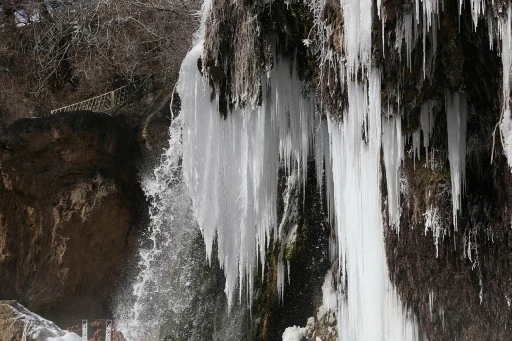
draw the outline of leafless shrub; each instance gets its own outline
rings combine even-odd
[[[186,1],[182,0],[121,0],[115,1],[99,0],[52,1],[48,0],[0,1],[0,115],[7,122],[19,117],[43,114],[51,109],[113,89],[170,66],[177,76],[181,60],[188,49],[197,23],[196,13],[199,8],[199,0]],[[19,20],[19,12],[27,16],[26,23]]]

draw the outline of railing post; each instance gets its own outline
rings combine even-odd
[[[106,320],[106,328],[105,341],[111,341],[112,339],[112,320]]]
[[[113,109],[115,106],[115,91],[111,91],[110,94],[110,108],[108,109]]]
[[[88,321],[86,320],[82,320],[82,339],[83,341],[87,341],[88,339]]]

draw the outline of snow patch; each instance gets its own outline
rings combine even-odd
[[[307,335],[307,327],[303,327],[303,328],[295,326],[290,327],[286,328],[282,336],[282,341],[304,341]]]

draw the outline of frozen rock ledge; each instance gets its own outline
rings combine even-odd
[[[0,340],[20,340],[27,341],[31,340],[42,341],[80,341],[81,337],[74,333],[62,330],[53,323],[30,311],[16,301],[0,301]]]

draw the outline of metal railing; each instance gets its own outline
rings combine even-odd
[[[96,320],[93,320],[93,322],[105,321],[105,333],[104,340],[107,341],[111,341],[112,339],[113,325],[113,321],[111,320],[107,320],[100,319]],[[83,341],[88,341],[88,337],[89,321],[87,320],[81,320],[82,332],[82,333],[81,337]]]
[[[157,73],[148,75],[141,79],[124,86],[111,91],[88,99],[83,101],[62,107],[57,109],[51,110],[51,115],[59,112],[80,111],[84,110],[91,111],[109,112],[119,108],[131,100],[133,100],[141,97],[145,94],[170,86],[172,82],[173,69],[172,67],[168,67]]]

